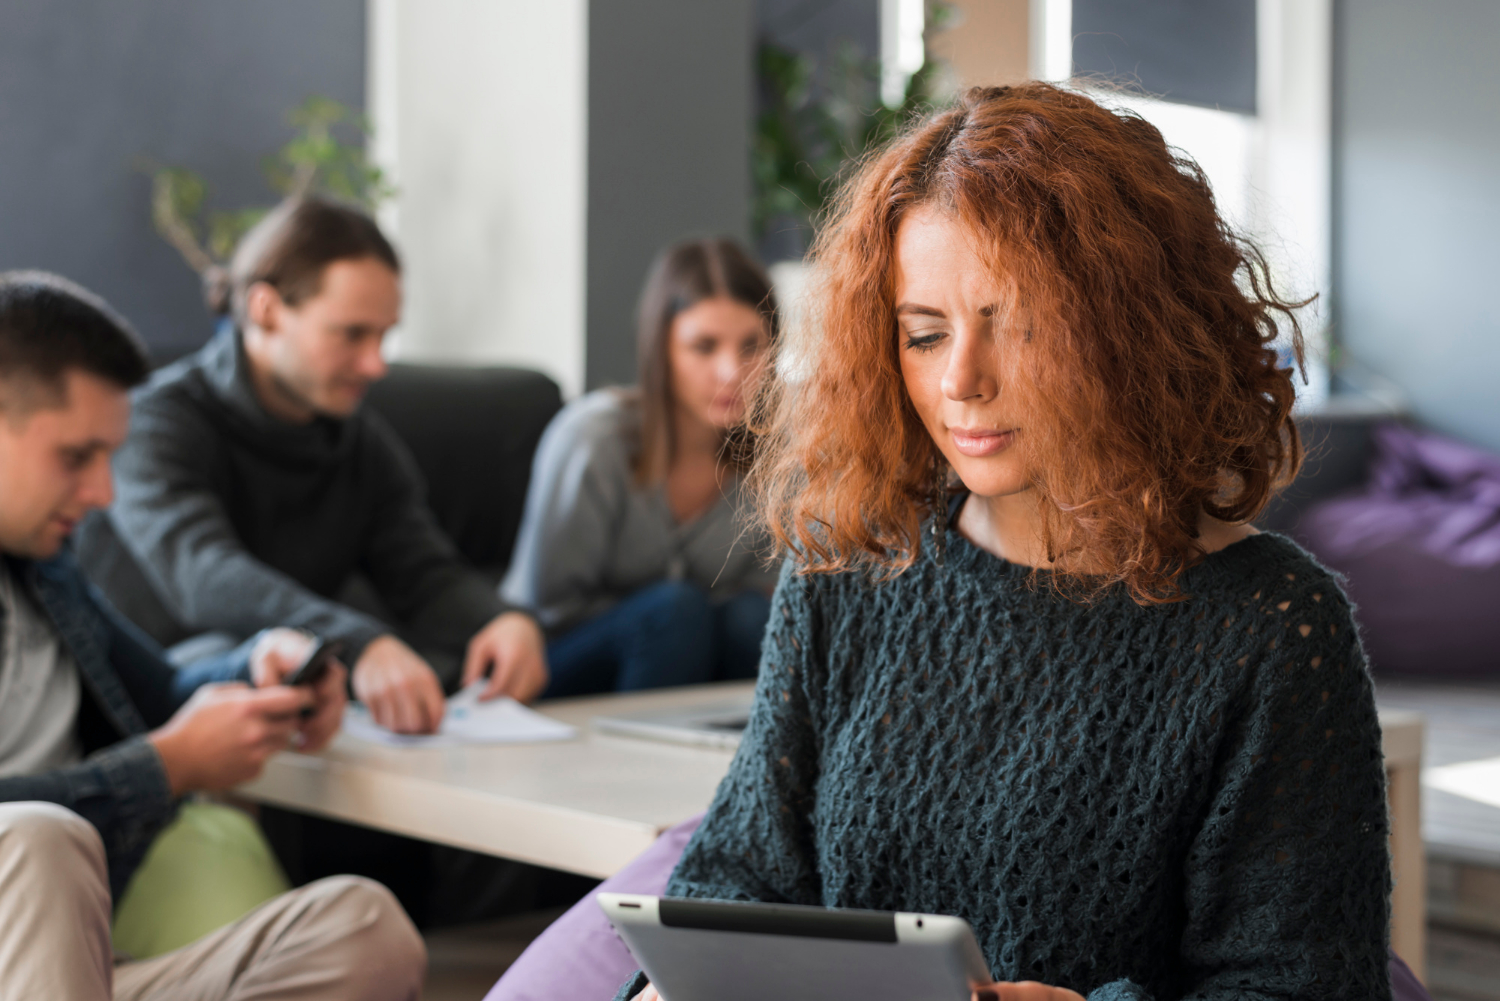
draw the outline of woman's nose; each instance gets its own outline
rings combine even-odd
[[[991,399],[996,395],[999,381],[995,369],[997,362],[995,347],[991,339],[976,332],[959,330],[955,331],[953,344],[942,376],[941,389],[946,397],[955,401]]]
[[[720,383],[731,383],[741,378],[747,366],[747,361],[736,352],[730,351],[724,351],[719,354],[716,367]]]

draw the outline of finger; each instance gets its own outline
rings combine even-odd
[[[519,702],[532,702],[545,688],[548,677],[544,660],[540,652],[523,649],[516,659],[516,668],[511,679],[509,694]]]
[[[488,681],[480,695],[480,700],[489,700],[505,694],[509,685],[515,659],[512,652],[501,650],[496,652],[491,664]]]
[[[238,692],[251,690],[251,686],[239,681],[228,681],[226,682],[208,682],[198,687],[194,692],[194,697],[201,698],[206,698]]]
[[[446,711],[446,703],[441,686],[435,674],[428,669],[421,685],[421,700],[426,726],[423,732],[432,733],[438,731]]]
[[[420,733],[423,729],[423,715],[420,706],[403,690],[393,687],[388,696],[390,712],[393,722],[391,727],[395,732],[405,734]]]
[[[278,722],[269,724],[259,732],[253,742],[246,748],[249,760],[258,765],[277,752],[287,749],[291,744],[297,732],[297,724],[290,722]]]
[[[532,670],[529,675],[529,683],[527,687],[526,697],[520,701],[531,702],[541,696],[546,689],[550,676],[544,655],[538,651]]]
[[[333,660],[325,674],[312,688],[319,706],[324,705],[333,700],[346,700],[348,671],[341,661]]]
[[[506,655],[496,661],[486,693],[490,699],[504,694],[513,698],[518,698],[518,685],[521,673],[521,658],[513,651],[507,651]]]
[[[304,722],[299,728],[292,743],[297,749],[306,753],[311,753],[321,750],[329,744],[338,730],[340,722],[325,711]]]
[[[259,689],[246,689],[240,697],[244,699],[257,711],[266,715],[278,716],[299,714],[302,709],[315,705],[315,697],[313,692],[302,686],[284,686],[277,685]]]
[[[300,713],[294,713],[278,714],[266,714],[261,721],[261,741],[276,741],[289,738],[300,727],[302,720]]]
[[[273,647],[267,651],[262,659],[263,675],[260,685],[277,684],[299,666],[301,658],[297,657],[283,647]]]
[[[441,707],[443,700],[441,687],[432,671],[424,667],[408,671],[400,686],[401,698],[406,708],[410,728],[408,732],[417,733],[430,733],[435,730],[442,713]]]
[[[273,629],[267,631],[256,644],[251,656],[254,677],[258,686],[275,684],[298,667],[310,650],[313,642],[309,635],[296,630],[284,629]]]
[[[485,645],[478,642],[471,642],[467,649],[461,679],[462,686],[466,687],[483,676],[492,659],[488,650]]]
[[[372,717],[379,726],[394,732],[400,732],[396,704],[390,693],[385,687],[381,686],[369,692],[364,701]]]
[[[340,728],[347,701],[345,683],[347,672],[341,665],[335,663],[317,687],[318,701],[317,711],[301,726],[302,740],[301,749],[310,752],[316,751],[327,745]]]
[[[1003,982],[993,984],[987,989],[994,992],[997,1001],[1052,1001],[1054,989],[1043,983],[1031,981]]]

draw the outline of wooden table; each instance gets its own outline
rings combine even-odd
[[[1420,775],[1425,731],[1424,717],[1419,713],[1405,710],[1381,709],[1380,713],[1390,806],[1392,868],[1395,885],[1392,897],[1391,930],[1391,948],[1409,965],[1419,978],[1425,981],[1426,939],[1426,859],[1422,836]]]
[[[754,683],[744,682],[554,701],[538,705],[540,712],[579,728],[579,740],[544,744],[469,746],[417,750],[380,747],[341,735],[319,755],[281,754],[272,759],[261,778],[239,789],[248,798],[441,843],[602,878],[612,874],[645,849],[663,830],[704,809],[729,765],[732,753],[593,733],[588,721],[598,715],[695,706],[750,692]],[[1420,713],[1384,709],[1380,714],[1389,785],[1392,825],[1391,848],[1396,885],[1392,905],[1392,946],[1420,977],[1425,975],[1426,874],[1421,830],[1420,779],[1424,726]]]
[[[612,874],[647,848],[663,830],[706,808],[733,755],[729,752],[593,733],[588,724],[594,716],[698,705],[753,691],[753,681],[546,702],[536,707],[546,715],[579,728],[579,739],[565,742],[414,749],[385,747],[339,735],[328,749],[316,755],[285,753],[275,756],[259,779],[236,790],[247,798],[436,842],[602,878]]]

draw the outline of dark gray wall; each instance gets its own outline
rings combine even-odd
[[[1500,58],[1500,5],[1490,0],[1341,0],[1336,8],[1334,281],[1336,337],[1347,352],[1408,392],[1418,417],[1443,431],[1500,450],[1500,251]]]
[[[1252,114],[1256,111],[1256,0],[1072,0],[1073,70],[1078,75],[1098,76],[1135,86],[1167,100]]]
[[[757,31],[760,38],[791,50],[810,53],[820,59],[826,59],[841,42],[853,42],[870,58],[879,57],[879,0],[760,0],[756,5]]]
[[[135,323],[159,359],[174,356],[203,342],[211,327],[195,276],[150,227],[150,182],[138,167],[146,160],[196,169],[208,179],[214,204],[231,209],[274,199],[261,174],[260,161],[292,137],[285,114],[310,94],[323,94],[360,108],[364,102],[365,0],[0,0],[0,268],[37,267],[57,271],[101,293]]]
[[[812,90],[819,98],[822,94],[822,73],[832,66],[839,48],[851,45],[867,59],[878,60],[880,53],[879,0],[756,0],[756,44],[765,43],[813,57],[819,68]],[[755,248],[765,263],[802,259],[812,236],[811,229],[797,219],[790,216],[770,221],[767,232]],[[757,82],[757,115],[767,97],[764,82]]]
[[[589,20],[586,382],[588,387],[635,381],[634,308],[651,259],[666,244],[692,234],[720,233],[746,239],[749,226],[749,140],[751,123],[753,14],[751,0],[632,0],[628,2],[591,2]]]

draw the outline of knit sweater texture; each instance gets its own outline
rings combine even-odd
[[[767,633],[755,706],[740,751],[667,887],[668,895],[958,915],[971,923],[995,980],[1033,980],[1072,989],[1094,1001],[1294,998],[1388,1000],[1388,826],[1381,741],[1371,685],[1350,607],[1336,580],[1291,541],[1273,534],[1254,535],[1206,558],[1181,578],[1190,600],[1142,608],[1118,590],[1082,604],[951,533],[944,567],[925,553],[907,573],[878,584],[861,574],[799,576],[784,568]],[[645,984],[639,975],[620,992],[628,998]]]

